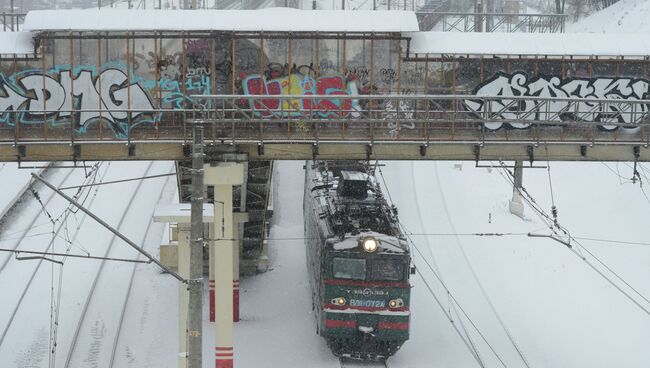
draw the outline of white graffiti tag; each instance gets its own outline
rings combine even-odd
[[[552,122],[575,121],[603,122],[599,127],[605,130],[615,130],[619,126],[610,123],[627,124],[625,128],[635,128],[648,112],[648,105],[640,104],[630,108],[626,101],[646,99],[648,95],[650,82],[642,79],[624,78],[576,78],[540,77],[529,79],[527,75],[520,71],[513,74],[499,73],[476,88],[474,92],[475,96],[497,96],[505,98],[487,101],[476,99],[465,99],[464,103],[468,110],[482,116],[489,115],[490,122],[485,123],[486,128],[496,130],[505,125],[516,128],[528,128],[532,121],[545,121]],[[527,97],[575,98],[586,99],[611,100],[605,103],[589,101],[545,101],[533,99],[518,101],[507,98],[516,96]]]
[[[128,126],[125,126],[129,117],[128,110],[132,110],[130,118],[134,120],[144,114],[150,113],[154,108],[148,95],[138,83],[129,83],[128,77],[123,71],[116,69],[106,69],[96,76],[89,70],[83,70],[75,74],[68,70],[44,74],[38,72],[14,76],[15,81],[12,85],[7,78],[0,79],[0,116],[10,111],[19,111],[29,116],[41,116],[45,114],[52,123],[69,122],[74,111],[77,129],[84,131],[90,123],[95,122],[100,118],[112,128],[118,137],[127,134]]]

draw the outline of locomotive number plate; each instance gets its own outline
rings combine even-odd
[[[382,308],[386,305],[385,301],[375,300],[365,300],[351,299],[350,302],[350,306],[359,307],[369,307]]]

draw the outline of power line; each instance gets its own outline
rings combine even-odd
[[[537,204],[532,196],[526,190],[523,186],[520,188],[516,188],[525,200],[535,212],[541,220],[545,222],[550,230],[557,236],[563,236],[558,234],[558,230],[581,247],[577,250],[584,250],[593,258],[602,265],[613,275],[626,285],[636,294],[646,301],[649,301],[646,297],[591,252],[573,237],[568,230],[553,219]],[[578,253],[576,249],[570,246],[566,247],[581,260],[582,260],[599,275],[613,286],[623,295],[647,314],[650,314],[650,310],[644,307],[633,297],[594,265],[585,257]],[[502,175],[505,178],[512,184],[510,177]],[[503,162],[500,162],[503,170],[509,171],[503,167]],[[557,240],[557,238],[552,239]]]
[[[462,313],[469,322],[502,365],[503,367],[507,367],[499,355],[488,341],[481,331],[473,321],[451,292],[438,274],[426,259],[423,254],[413,241],[409,237],[409,241],[413,247],[418,253],[429,269],[433,274],[444,289],[447,294],[450,298],[456,305],[460,309]],[[421,277],[424,278],[420,272]],[[418,270],[416,267],[416,271]]]
[[[490,350],[501,364],[503,367],[507,367],[503,360],[488,341],[481,331],[469,316],[448,288],[442,278],[431,265],[423,254],[413,241],[408,232],[403,231],[412,246],[418,253],[422,259],[436,278],[447,294],[449,298],[453,301],[452,306],[461,310],[462,313]],[[478,363],[483,367],[484,365],[472,340],[461,320],[461,324],[469,341],[465,345],[471,345],[472,348],[469,347]],[[379,172],[392,205],[393,205],[389,190],[381,169],[379,167]],[[416,267],[416,271],[420,275],[429,290],[436,300],[438,301],[421,272]],[[450,321],[453,325],[453,320],[444,308],[439,304]],[[404,225],[398,221],[400,227],[405,230]],[[525,365],[528,366],[528,365],[524,358]],[[515,349],[518,349],[515,344]],[[461,333],[457,330],[459,334]]]
[[[638,242],[624,241],[618,240],[604,239],[585,237],[574,236],[573,238],[576,239],[592,241],[608,243],[624,244],[631,245],[639,245],[650,246],[650,243]]]
[[[86,184],[75,186],[62,187],[58,188],[59,190],[78,189],[88,187],[92,187],[96,186],[114,184],[133,181],[163,177],[171,176],[175,176],[177,173],[168,173],[166,174],[162,174],[132,178],[96,183]]]
[[[98,256],[93,256],[89,254],[85,255],[80,255],[65,253],[50,252],[46,252],[30,250],[18,250],[6,248],[0,248],[0,252],[7,252],[15,254],[18,260],[26,259],[28,258],[18,258],[20,254],[30,254],[42,256],[38,258],[53,256],[58,256],[74,258],[78,258],[98,260],[103,260],[123,262],[136,263],[151,263],[151,261],[138,260],[119,258],[102,257]]]

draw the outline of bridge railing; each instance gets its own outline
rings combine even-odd
[[[0,21],[2,24],[2,32],[17,32],[21,30],[25,19],[26,14],[21,14],[1,12],[0,15]]]
[[[447,32],[516,32],[539,33],[563,33],[565,29],[565,25],[567,16],[564,14],[528,14],[506,13],[474,13],[452,12],[417,12],[417,14],[422,30],[431,30],[434,25],[438,23],[442,23],[442,31]]]
[[[650,100],[577,99],[571,98],[453,95],[201,95],[192,97],[193,105],[187,109],[119,110],[23,110],[6,112],[0,116],[0,143],[11,144],[51,142],[104,142],[161,141],[187,143],[191,140],[191,124],[198,121],[206,124],[205,135],[207,140],[223,143],[264,142],[362,142],[395,141],[423,143],[432,142],[500,142],[517,141],[561,143],[581,142],[602,143],[618,142],[648,145],[650,134],[648,112]]]

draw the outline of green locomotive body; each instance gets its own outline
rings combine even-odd
[[[304,202],[305,234],[307,241],[307,259],[318,333],[325,338],[335,355],[360,359],[376,359],[387,358],[396,352],[409,337],[410,303],[410,285],[409,280],[411,261],[408,245],[400,230],[395,209],[387,204],[375,179],[364,164],[356,162],[319,162],[307,162]]]

